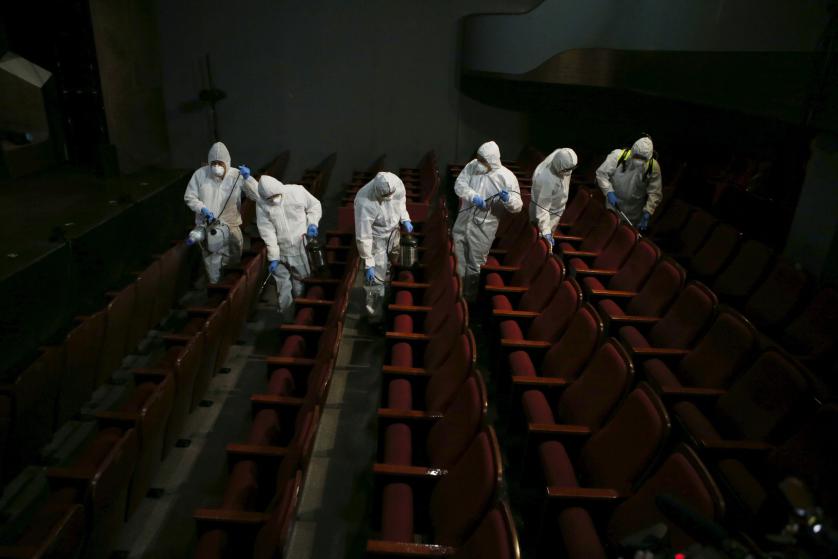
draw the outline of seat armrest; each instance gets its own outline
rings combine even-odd
[[[414,377],[428,377],[431,375],[424,368],[399,367],[388,365],[384,365],[382,368],[382,373],[386,375]]]
[[[368,540],[366,550],[367,555],[376,556],[390,556],[400,558],[450,557],[456,553],[457,549],[453,547],[433,544],[425,544],[406,542],[400,542],[377,540]]]
[[[556,241],[563,242],[580,242],[584,240],[584,237],[567,235],[563,235],[559,233],[554,232],[553,236]]]
[[[403,313],[429,313],[433,308],[429,306],[420,306],[406,305],[390,304],[387,309],[392,312]]]
[[[609,315],[607,317],[610,322],[617,323],[621,325],[631,324],[642,325],[649,325],[654,324],[660,321],[660,317],[655,317],[631,315]]]
[[[521,294],[525,293],[529,291],[529,287],[516,286],[496,286],[486,285],[482,287],[486,293],[493,294]]]
[[[605,503],[615,503],[627,497],[614,489],[598,488],[573,487],[557,486],[548,486],[545,491],[548,501],[559,503],[563,506],[572,506],[572,504],[584,505],[586,503],[592,503],[596,502]]]
[[[492,317],[500,319],[534,319],[538,317],[539,313],[531,311],[503,310],[501,309],[492,309]]]
[[[262,525],[269,519],[269,515],[265,513],[230,509],[210,508],[199,508],[194,511],[193,518],[197,521],[203,523],[214,523],[244,525]]]
[[[526,389],[527,388],[563,388],[573,383],[567,379],[556,377],[550,377],[538,376],[534,377],[528,376],[516,375],[512,377],[513,386],[516,388]]]
[[[575,271],[577,275],[590,276],[608,277],[612,277],[617,274],[617,270],[593,269],[576,269]]]
[[[536,435],[566,436],[583,437],[587,437],[591,435],[592,431],[589,427],[581,425],[560,424],[528,423],[528,433]]]
[[[226,451],[229,458],[234,458],[238,460],[245,459],[283,459],[289,452],[287,447],[252,444],[234,444],[227,444]]]
[[[501,339],[501,345],[503,348],[520,349],[534,349],[545,350],[549,349],[552,345],[550,342],[527,340],[516,340],[503,338],[505,339]]]
[[[720,389],[693,387],[685,387],[681,386],[677,387],[659,386],[658,390],[665,401],[678,400],[682,399],[694,401],[699,400],[715,400],[727,392],[724,390]]]
[[[316,360],[312,358],[301,358],[278,356],[270,356],[265,358],[265,361],[268,366],[277,367],[283,367],[287,368],[294,367],[311,367],[315,365]]]
[[[648,347],[630,347],[629,350],[632,354],[638,357],[649,358],[669,358],[676,359],[681,358],[689,354],[690,350],[670,348]]]
[[[378,414],[379,420],[402,421],[423,421],[434,422],[442,418],[443,414],[432,412],[413,410],[406,410],[390,408],[378,408]]]
[[[588,289],[587,291],[590,296],[600,298],[611,298],[628,299],[632,298],[637,295],[637,292],[619,290],[595,289]]]
[[[561,252],[563,255],[568,257],[589,258],[594,258],[600,255],[600,252],[586,251],[569,250],[565,250]]]
[[[699,438],[698,442],[702,450],[714,454],[717,458],[724,457],[745,457],[750,456],[755,457],[765,454],[774,449],[773,445],[759,441],[747,440],[707,439]]]
[[[377,476],[385,476],[432,479],[436,478],[440,478],[448,473],[446,469],[429,468],[417,466],[407,466],[377,463],[373,467],[373,473]]]

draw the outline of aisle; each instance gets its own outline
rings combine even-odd
[[[382,334],[370,334],[360,320],[363,297],[362,283],[363,273],[359,272],[352,290],[336,364],[325,407],[322,411],[312,457],[302,491],[296,524],[291,535],[287,556],[297,558],[354,558],[363,556],[367,534],[369,499],[372,487],[371,471],[376,449],[376,411],[379,406],[380,381],[384,347]]]

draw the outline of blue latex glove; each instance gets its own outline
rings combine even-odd
[[[279,260],[271,260],[268,267],[270,273],[274,273],[279,264]]]
[[[612,191],[613,192],[608,192],[606,196],[609,203],[610,204],[615,207],[618,205],[618,198],[614,192]]]
[[[499,198],[500,198],[502,202],[507,203],[509,200],[509,192],[505,190],[501,190],[499,193]]]
[[[365,279],[368,285],[372,285],[374,283],[375,279],[375,272],[374,267],[368,267],[365,271]]]
[[[201,209],[201,214],[210,221],[211,221],[215,220],[215,216],[213,212],[212,212],[205,207]]]
[[[484,199],[479,195],[475,195],[472,199],[472,204],[477,207],[481,209],[484,209],[486,205]]]
[[[192,246],[195,242],[193,238],[189,237],[187,237],[186,242],[187,246]]]
[[[651,216],[650,212],[644,211],[641,219],[638,225],[638,229],[641,231],[645,231],[648,227]]]
[[[543,235],[543,238],[549,243],[551,247],[553,247],[555,243],[555,239],[553,238],[552,234],[548,234],[550,235]]]
[[[238,168],[240,172],[243,179],[246,180],[251,176],[251,172],[250,168],[245,165],[239,165]]]
[[[317,236],[318,234],[318,228],[315,224],[310,224],[307,229],[307,236],[312,238]]]
[[[412,233],[414,228],[413,227],[412,223],[410,220],[406,220],[402,222],[402,224],[404,228],[407,233]]]

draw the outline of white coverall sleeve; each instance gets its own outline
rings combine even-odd
[[[567,198],[563,184],[562,179],[544,180],[540,174],[533,183],[531,203],[534,204],[534,213],[539,233],[543,236],[548,236],[552,235],[551,226],[553,220],[561,217],[566,205]],[[552,205],[554,198],[554,189],[558,189],[555,207]]]
[[[477,193],[470,186],[470,182],[473,175],[474,167],[479,164],[476,160],[473,160],[462,169],[455,182],[454,189],[457,196],[470,204],[473,198]]]
[[[654,167],[647,186],[647,198],[644,210],[652,216],[662,199],[662,176],[660,168],[656,160],[653,163]]]
[[[511,171],[507,171],[504,177],[504,181],[506,184],[506,189],[510,194],[508,198],[508,201],[503,203],[506,210],[511,213],[519,213],[523,207],[523,203],[517,178]]]
[[[373,255],[373,244],[372,225],[374,221],[368,213],[356,205],[355,210],[355,223],[356,241],[359,257],[363,260],[365,268],[374,267],[375,261]],[[356,204],[360,201],[356,199]]]
[[[258,203],[260,197],[258,193],[258,181],[250,175],[243,183],[241,188],[244,193],[246,197]]]
[[[278,260],[280,255],[276,232],[274,225],[267,215],[264,209],[259,208],[257,211],[257,226],[259,233],[265,244],[267,249],[267,257],[268,261]]]
[[[399,211],[400,219],[399,217],[400,222],[408,221],[411,219],[406,207],[406,197],[399,200]]]
[[[619,157],[622,152],[623,151],[618,149],[611,152],[597,170],[596,173],[596,180],[599,187],[605,196],[609,192],[613,192],[613,187],[611,179],[616,170]]]
[[[319,223],[322,216],[322,206],[319,200],[306,190],[303,190],[306,198],[306,221],[307,225],[312,225],[319,226]]]
[[[199,189],[200,183],[199,174],[201,174],[201,170],[199,168],[192,176],[187,186],[184,196],[184,200],[189,209],[196,213],[200,213],[205,206],[205,204],[199,199]]]

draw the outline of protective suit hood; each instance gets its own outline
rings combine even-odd
[[[551,171],[557,175],[562,172],[573,169],[578,164],[578,159],[575,151],[570,148],[561,148],[556,153],[551,163]]]
[[[267,175],[262,175],[258,183],[258,192],[261,198],[266,200],[271,197],[281,193],[283,184],[279,180]]]
[[[652,140],[648,137],[644,137],[637,140],[633,145],[631,149],[632,155],[640,156],[647,160],[651,159],[654,153]]]
[[[231,164],[231,156],[226,146],[221,142],[216,142],[211,147],[208,154],[207,162],[218,161],[222,161],[229,168]]]
[[[490,166],[491,170],[496,170],[501,168],[501,156],[499,146],[494,141],[490,141],[480,146],[477,151],[477,155],[484,159]]]
[[[386,198],[392,196],[396,191],[395,182],[391,180],[392,173],[384,172],[378,172],[373,181],[373,188],[376,196],[380,199]]]

